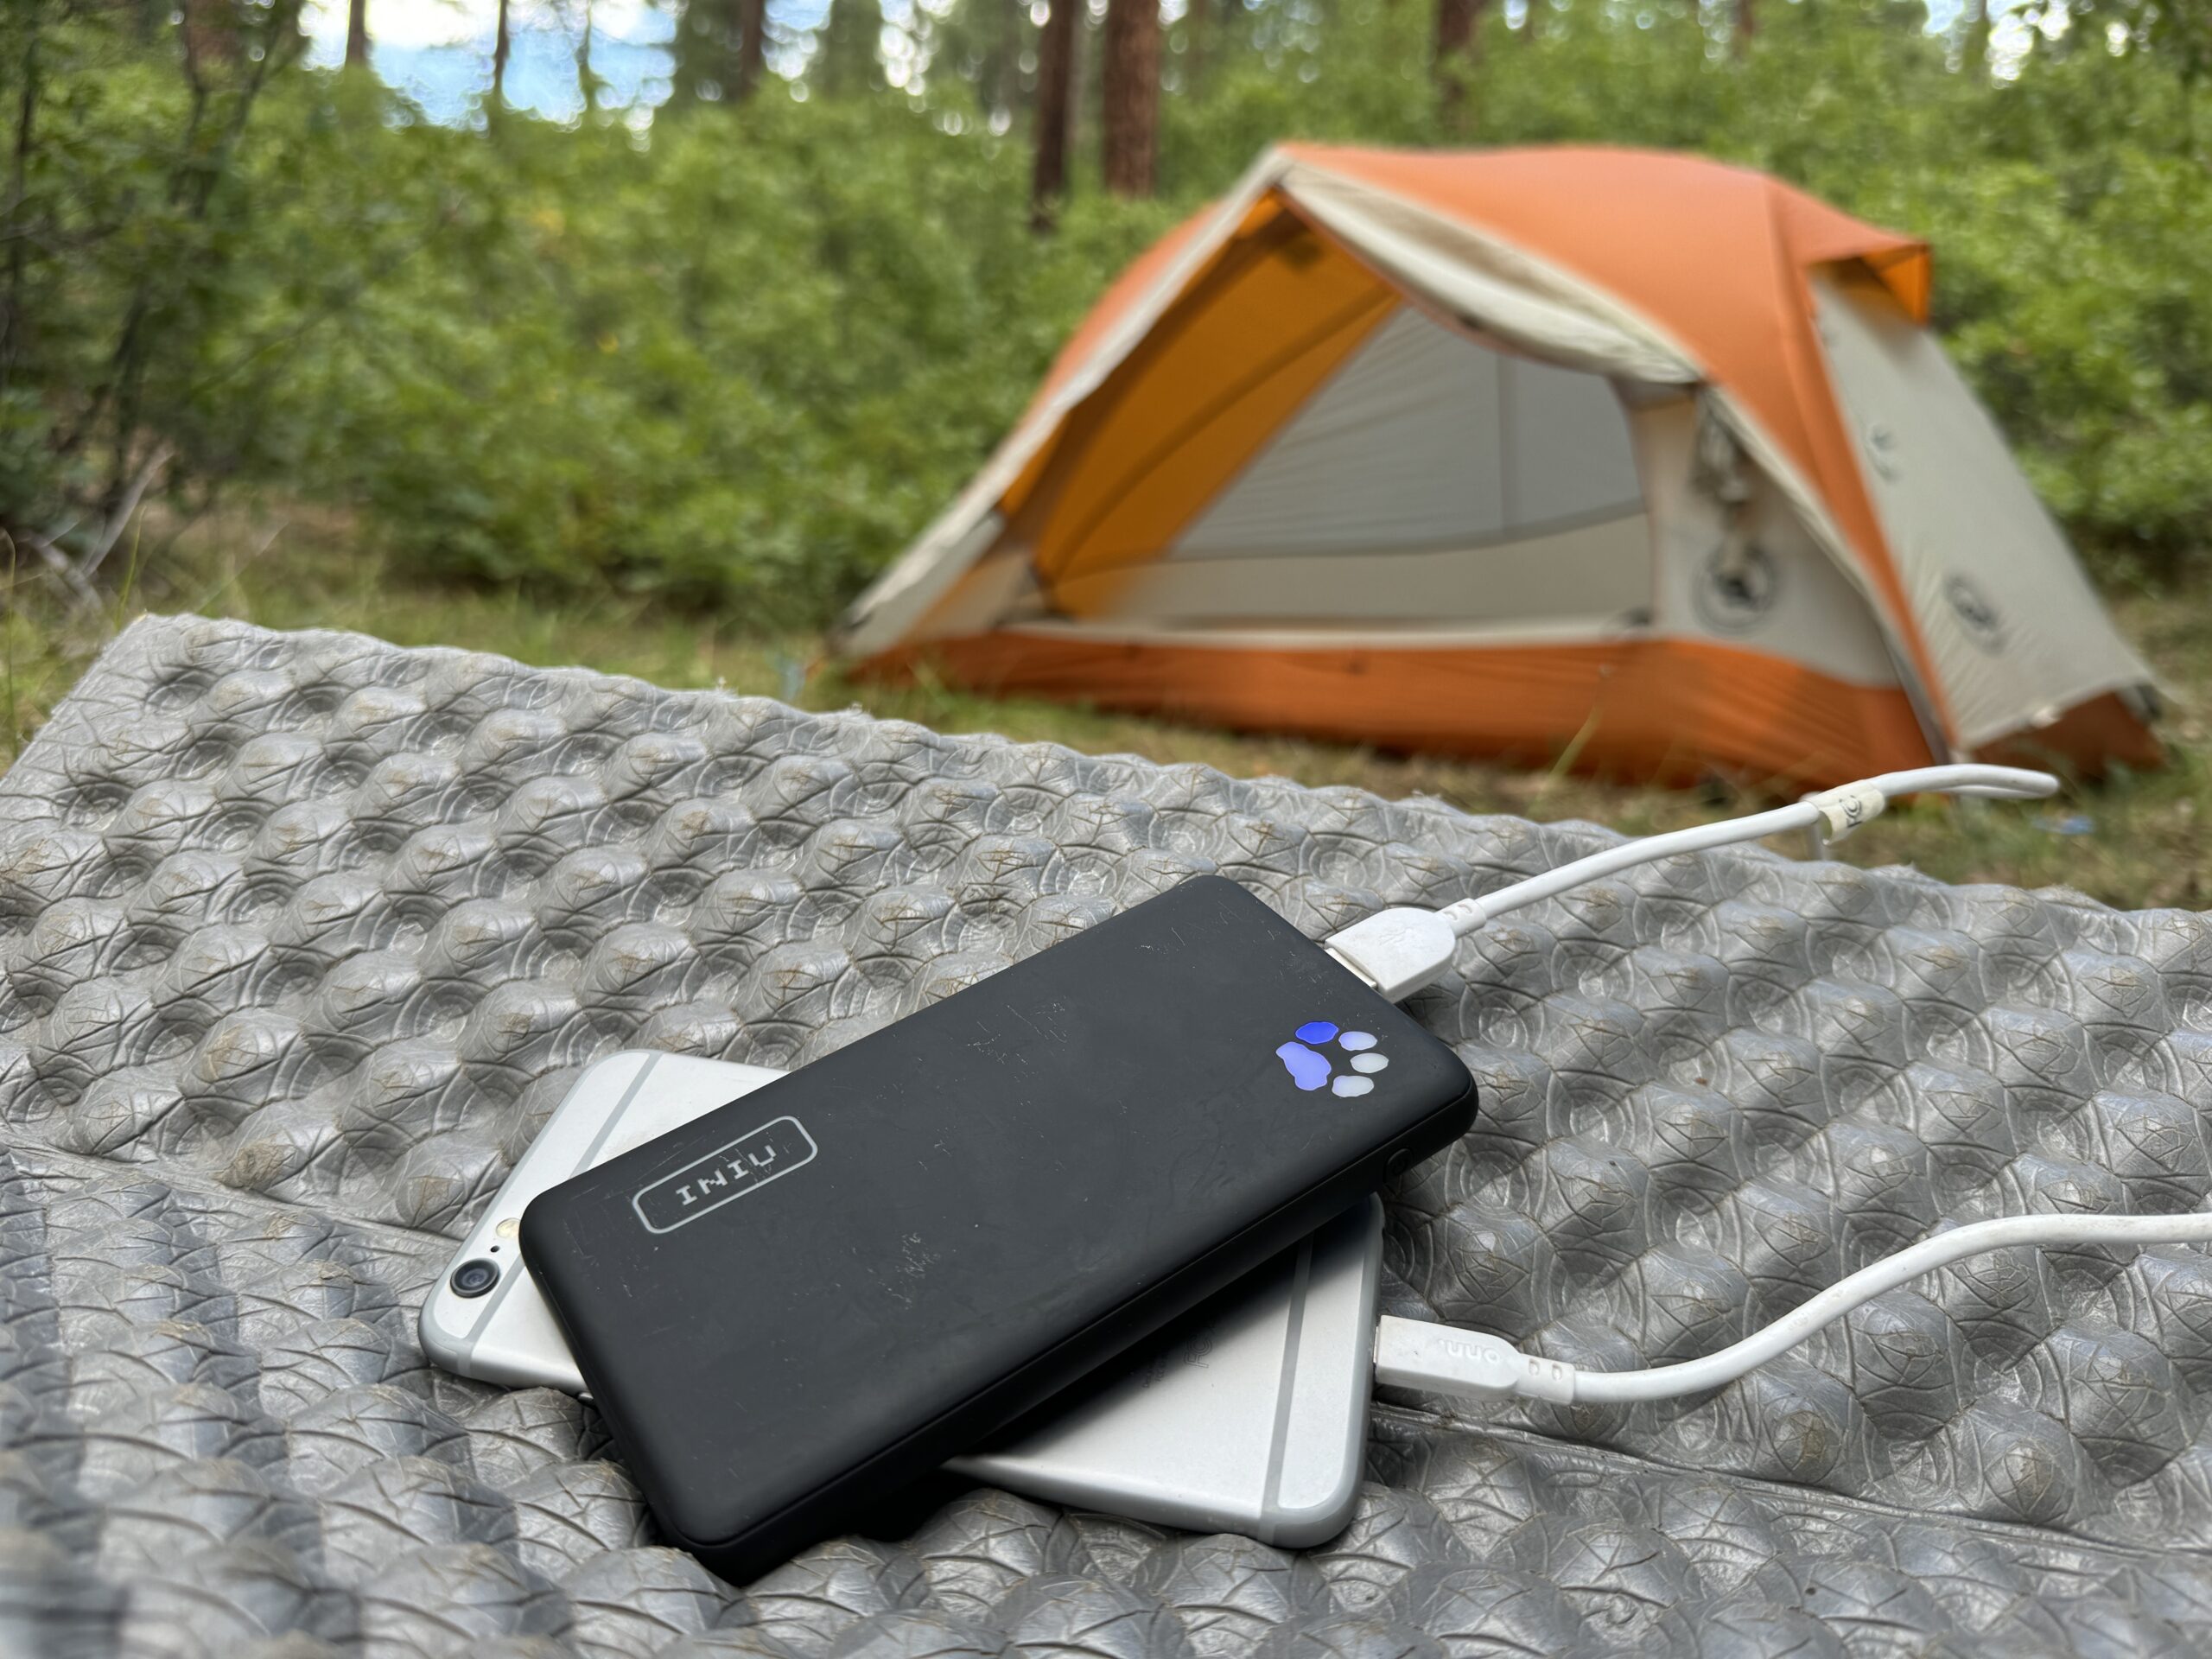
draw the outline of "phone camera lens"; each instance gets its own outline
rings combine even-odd
[[[480,1257],[464,1262],[454,1269],[449,1279],[450,1288],[458,1295],[466,1298],[479,1297],[487,1293],[499,1281],[500,1270],[497,1264]]]

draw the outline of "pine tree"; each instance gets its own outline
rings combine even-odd
[[[874,90],[885,85],[880,47],[884,20],[880,0],[834,0],[816,36],[815,56],[809,68],[808,80],[826,97],[840,98]]]
[[[1081,0],[1051,0],[1051,9],[1040,35],[1034,130],[1034,153],[1031,194],[1032,223],[1039,232],[1051,228],[1058,204],[1065,193],[1075,43]]]
[[[1158,0],[1109,0],[1104,28],[1102,88],[1103,182],[1109,193],[1142,199],[1154,194],[1156,176],[1161,30]]]

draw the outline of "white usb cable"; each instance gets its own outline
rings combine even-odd
[[[1529,1397],[1560,1402],[1619,1403],[1695,1394],[1719,1388],[1783,1352],[1877,1295],[1953,1261],[2011,1245],[2212,1243],[2212,1214],[2179,1216],[2037,1216],[2002,1218],[1960,1226],[1857,1272],[1750,1337],[1707,1357],[1652,1369],[1620,1372],[1584,1371],[1567,1363],[1527,1353],[1496,1336],[1385,1315],[1376,1333],[1375,1374],[1381,1382],[1476,1397]],[[1814,830],[1832,844],[1885,810],[1894,799],[1920,792],[2029,800],[2055,794],[2058,780],[2046,772],[1960,763],[1895,772],[1808,795],[1796,804],[1734,820],[1689,828],[1621,844],[1481,896],[1433,911],[1408,906],[1388,908],[1326,938],[1324,945],[1344,965],[1395,1001],[1432,982],[1448,969],[1459,939],[1500,915],[1640,864],[1800,830]]]
[[[1896,772],[1808,795],[1797,803],[1745,817],[1663,833],[1611,848],[1478,898],[1462,899],[1439,911],[1402,906],[1383,910],[1331,936],[1323,944],[1335,958],[1389,999],[1398,1001],[1440,978],[1451,964],[1458,940],[1500,914],[1540,902],[1592,880],[1648,862],[1796,830],[1818,828],[1829,843],[1840,839],[1904,796],[1927,792],[2012,799],[2042,798],[2056,792],[2059,781],[2044,772],[1959,763]]]
[[[1390,1316],[1380,1319],[1375,1350],[1376,1378],[1379,1382],[1453,1395],[1484,1398],[1524,1396],[1564,1403],[1623,1403],[1675,1397],[1712,1390],[1746,1375],[1882,1293],[1941,1267],[1977,1254],[2013,1246],[2120,1245],[2212,1243],[2212,1213],[2137,1216],[2044,1214],[2000,1218],[1961,1225],[1860,1269],[1755,1333],[1707,1357],[1663,1366],[1625,1371],[1592,1371],[1524,1352],[1498,1337]]]

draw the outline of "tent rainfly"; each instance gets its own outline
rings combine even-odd
[[[955,684],[1407,749],[1492,755],[1673,782],[1713,771],[1808,785],[1965,755],[2056,760],[2083,772],[2157,762],[2151,673],[2116,630],[2001,438],[1927,328],[1931,259],[1924,243],[1866,225],[1764,175],[1691,157],[1587,148],[1443,154],[1288,146],[1265,154],[1236,189],[1141,257],[1079,327],[1028,410],[964,493],[847,613],[838,644],[868,672],[900,673],[925,658]]]

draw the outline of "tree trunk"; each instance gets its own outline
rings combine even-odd
[[[1454,58],[1465,56],[1471,43],[1478,8],[1475,0],[1438,0],[1433,56],[1434,66],[1440,69]]]
[[[592,67],[591,62],[594,42],[594,20],[593,0],[582,0],[582,25],[575,60],[579,94],[584,112],[588,115],[595,113],[599,106],[600,84]]]
[[[181,29],[189,77],[198,76],[201,64],[236,64],[243,56],[238,16],[230,0],[184,0],[181,8]]]
[[[510,0],[499,0],[497,7],[493,60],[493,78],[490,99],[490,111],[495,117],[505,103],[505,84],[512,47]]]
[[[828,99],[872,94],[885,83],[880,54],[884,19],[880,0],[833,0],[817,30],[813,54],[807,69],[808,84]]]
[[[368,67],[370,60],[370,40],[366,21],[367,0],[350,0],[344,64],[347,69]]]
[[[1044,232],[1053,225],[1056,208],[1065,190],[1074,46],[1081,0],[1053,0],[1040,35],[1035,111],[1034,150],[1031,194],[1032,227]]]
[[[1968,0],[1969,7],[1965,40],[1962,50],[1962,61],[1967,69],[1972,73],[1986,74],[1991,22],[1989,0]]]
[[[1757,29],[1757,20],[1753,0],[1735,0],[1731,43],[1732,54],[1739,60],[1746,54]]]
[[[1465,79],[1473,64],[1477,25],[1484,0],[1437,0],[1435,37],[1432,68],[1439,87],[1440,103],[1448,124],[1457,130],[1464,127]]]
[[[1103,183],[1110,193],[1128,198],[1146,198],[1154,194],[1156,181],[1160,30],[1158,0],[1109,0],[1105,20],[1102,83]]]
[[[671,105],[726,99],[733,95],[736,75],[741,0],[684,0],[672,46]]]
[[[0,394],[8,391],[13,384],[15,366],[23,349],[25,330],[22,302],[29,238],[27,226],[17,222],[27,201],[29,167],[35,140],[35,126],[42,73],[39,53],[43,18],[35,15],[28,21],[18,103],[14,130],[8,206],[0,225],[6,231],[9,246],[6,289],[0,297]]]
[[[735,77],[730,95],[740,103],[749,98],[758,86],[765,65],[766,0],[740,0],[738,13],[740,34]]]
[[[1022,53],[1027,9],[1024,0],[993,0],[994,37],[981,87],[988,113],[1011,124],[1020,102]]]

